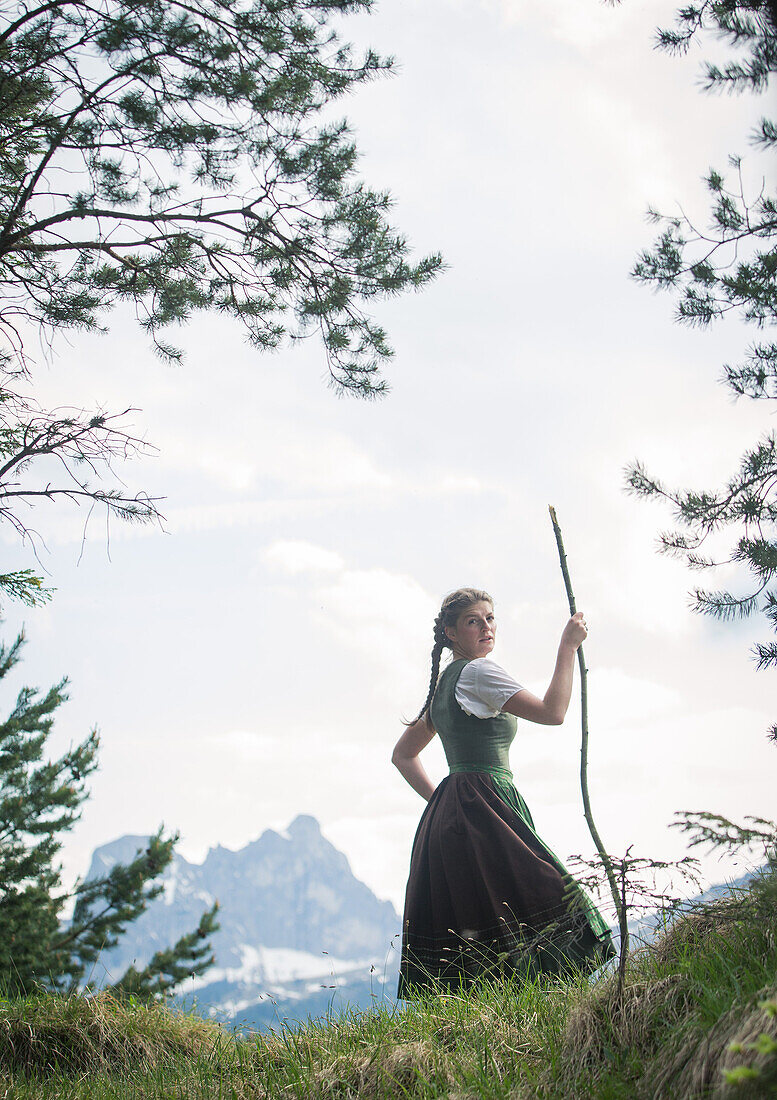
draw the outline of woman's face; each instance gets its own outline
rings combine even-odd
[[[459,615],[455,627],[446,627],[446,635],[453,644],[453,654],[455,659],[465,658],[470,660],[488,655],[493,649],[495,644],[496,624],[492,605],[484,600],[472,605]]]

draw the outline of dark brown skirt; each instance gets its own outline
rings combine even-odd
[[[482,771],[448,775],[436,789],[420,821],[413,847],[403,923],[403,940],[398,997],[406,1000],[419,990],[449,990],[488,977],[508,974],[519,977],[566,973],[574,969],[593,969],[614,954],[606,922],[549,848],[537,837],[528,807],[513,786],[499,794],[505,783]]]

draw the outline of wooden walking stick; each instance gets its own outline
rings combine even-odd
[[[588,722],[587,673],[582,644],[577,651],[581,684],[581,722],[582,728],[580,778],[585,820],[606,874],[618,920],[620,936],[621,984],[623,976],[623,969],[628,951],[629,936],[626,907],[620,891],[612,861],[602,842],[592,814],[588,785],[588,741],[589,735]],[[570,615],[574,615],[577,611],[562,537],[555,510],[552,505],[548,507],[557,545],[561,569],[568,599]]]

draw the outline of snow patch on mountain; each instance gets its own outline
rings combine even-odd
[[[211,938],[216,963],[205,975],[183,982],[182,997],[218,1020],[268,1027],[282,1019],[329,1011],[333,1005],[367,1008],[396,988],[400,919],[390,902],[380,900],[353,875],[346,857],[322,836],[318,822],[310,815],[299,815],[284,832],[269,830],[237,852],[220,846],[210,849],[201,864],[190,863],[177,852],[162,877],[162,892],[139,919],[131,924],[117,946],[102,956],[91,977],[98,985],[117,980],[130,964],[142,968],[154,952],[169,945],[196,927],[202,913],[218,899],[220,930]],[[101,875],[118,862],[128,862],[148,845],[148,837],[126,836],[95,851],[88,877]]]
[[[204,975],[189,981],[186,985],[187,994],[217,982],[256,984],[264,986],[279,986],[315,978],[336,978],[351,971],[367,969],[375,963],[373,959],[359,960],[342,959],[324,954],[317,955],[288,948],[269,948],[244,944],[240,946],[241,962],[238,966],[223,968],[214,966]],[[321,985],[315,984],[309,988],[318,989]]]

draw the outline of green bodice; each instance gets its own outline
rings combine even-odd
[[[509,749],[516,733],[517,721],[514,716],[502,712],[494,718],[481,719],[467,714],[455,700],[456,683],[468,661],[464,658],[451,662],[440,678],[431,708],[432,722],[442,742],[449,767],[452,772],[471,771],[510,772]]]

